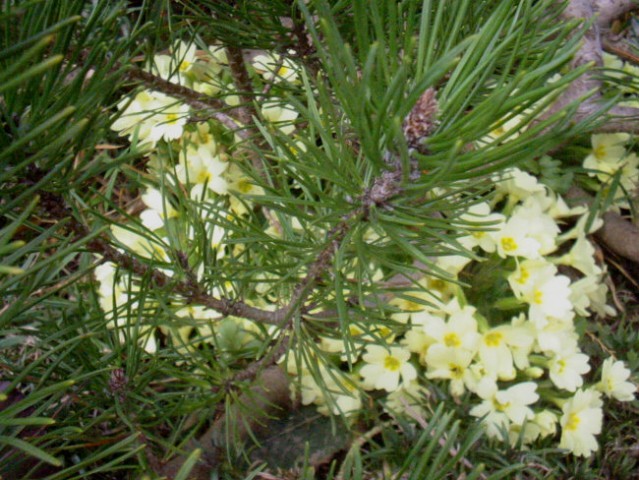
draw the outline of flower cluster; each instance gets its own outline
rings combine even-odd
[[[614,315],[614,309],[607,304],[606,268],[595,261],[595,249],[587,237],[601,225],[600,220],[588,223],[589,213],[584,207],[572,207],[528,173],[512,168],[495,178],[495,193],[490,202],[478,202],[468,207],[456,220],[464,232],[457,241],[474,255],[440,257],[435,265],[450,276],[446,280],[425,275],[416,287],[391,300],[391,319],[406,327],[400,335],[382,331],[370,332],[352,323],[349,333],[355,348],[344,339],[321,338],[320,348],[327,352],[342,353],[337,367],[326,367],[321,373],[323,378],[344,378],[349,390],[338,390],[338,400],[333,398],[335,389],[323,388],[307,367],[288,362],[289,372],[300,377],[303,404],[333,405],[333,410],[347,414],[359,408],[362,391],[386,392],[389,412],[420,407],[418,398],[427,392],[425,380],[445,382],[452,397],[470,396],[470,414],[481,420],[489,437],[525,445],[560,432],[559,446],[583,457],[598,449],[596,438],[603,424],[602,395],[622,402],[634,399],[635,385],[629,381],[630,372],[620,360],[605,359],[598,384],[588,384],[585,375],[591,371],[590,357],[580,350],[576,322],[595,313],[601,316]]]
[[[211,121],[188,121],[192,110],[184,101],[152,89],[144,89],[118,102],[118,115],[110,128],[129,139],[133,147],[148,154],[148,183],[140,196],[144,206],[138,221],[127,221],[111,227],[111,234],[122,250],[157,263],[161,272],[170,277],[175,273],[175,252],[187,252],[189,273],[202,283],[212,262],[220,268],[228,257],[237,262],[242,253],[242,243],[230,241],[227,225],[241,222],[251,211],[253,198],[263,195],[264,191],[243,169],[237,151],[240,141],[232,132]],[[265,333],[252,321],[230,317],[222,320],[214,310],[188,304],[177,296],[169,301],[175,323],[156,325],[153,320],[158,304],[138,297],[140,278],[121,271],[112,262],[105,262],[96,269],[99,299],[112,328],[117,329],[121,336],[133,336],[148,353],[156,352],[161,336],[182,351],[189,351],[204,342],[225,349],[237,351],[256,348]],[[220,100],[233,107],[239,101],[231,86],[232,77],[225,49],[212,45],[199,50],[194,43],[177,42],[167,54],[155,55],[145,69],[164,80]],[[256,84],[274,82],[282,85],[298,82],[300,67],[287,58],[274,54],[254,56],[250,70]],[[289,135],[295,128],[296,111],[277,96],[272,87],[269,100],[262,103],[261,114],[265,126]],[[263,308],[273,307],[263,303],[263,293],[257,287],[254,295],[245,299]],[[209,294],[221,297],[224,290],[233,290],[232,282],[210,288]],[[127,320],[133,313],[142,320],[133,323]],[[202,238],[207,238],[207,245],[198,245]]]
[[[286,368],[296,379],[291,390],[305,405],[314,404],[325,414],[355,415],[362,407],[365,392],[382,397],[389,412],[423,408],[430,385],[444,385],[454,398],[468,397],[471,415],[482,421],[488,436],[523,445],[560,433],[559,446],[583,457],[598,449],[596,435],[601,432],[603,397],[630,402],[636,389],[623,362],[609,358],[603,362],[599,382],[589,383],[591,360],[580,348],[577,324],[584,317],[613,315],[616,311],[607,304],[606,268],[595,260],[595,250],[587,237],[602,224],[583,207],[572,207],[532,175],[512,168],[496,176],[489,200],[474,199],[448,221],[460,232],[454,246],[442,245],[442,252],[465,249],[465,254],[433,257],[432,272],[416,280],[412,287],[389,298],[385,323],[350,321],[346,337],[318,336],[316,350],[292,350],[286,357]],[[112,128],[149,153],[149,183],[141,198],[144,205],[139,224],[115,226],[110,231],[122,250],[154,261],[167,276],[174,276],[175,251],[197,252],[187,257],[188,268],[198,281],[204,279],[211,262],[222,272],[226,260],[239,265],[246,257],[241,240],[232,238],[232,228],[250,215],[254,199],[265,192],[243,169],[237,158],[239,139],[211,121],[187,122],[191,110],[183,101],[153,90],[144,90],[118,103],[119,113]],[[161,335],[186,354],[203,342],[227,351],[260,351],[260,341],[270,331],[248,320],[231,317],[221,318],[211,310],[189,304],[179,297],[168,301],[176,325],[155,325],[152,320],[156,304],[138,296],[140,278],[120,272],[114,264],[105,263],[96,269],[100,302],[112,326],[125,335],[133,325],[136,338],[149,353],[158,350]],[[167,55],[156,55],[147,68],[155,75],[236,106],[238,100],[230,86],[231,74],[224,50],[213,45],[201,50],[180,41]],[[625,134],[593,136],[593,151],[583,166],[603,182],[621,170],[620,184],[626,191],[637,186],[639,160],[625,149]],[[293,61],[270,52],[252,58],[252,80],[277,91],[278,85],[298,82],[301,70]],[[259,111],[264,125],[286,135],[294,134],[297,110],[271,93]],[[264,281],[242,290],[244,301],[268,310],[276,305],[266,271]],[[514,116],[482,139],[482,145],[517,137],[520,117]],[[303,230],[295,217],[265,224],[264,236],[277,239],[284,220],[289,231]],[[216,297],[236,287],[228,280],[210,289]],[[130,325],[131,311],[142,320]]]

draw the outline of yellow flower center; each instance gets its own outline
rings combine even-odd
[[[539,305],[543,303],[543,292],[537,289],[535,289],[533,295],[533,302]]]
[[[505,134],[506,131],[503,125],[492,130],[491,135],[494,137],[499,137]]]
[[[452,379],[461,379],[463,376],[464,368],[460,365],[459,365],[451,363],[450,365],[449,363],[449,368],[451,375]]]
[[[413,312],[417,312],[422,310],[423,308],[422,306],[411,300],[407,300],[405,299],[402,306],[404,311]]]
[[[493,405],[496,411],[503,412],[510,406],[510,402],[502,403],[497,400],[498,399],[493,399]]]
[[[559,367],[559,369],[558,369],[560,374],[564,373],[564,372],[566,368],[566,362],[563,360],[559,360],[557,363]]]
[[[401,362],[395,357],[391,355],[389,355],[385,358],[384,363],[385,370],[386,369],[392,371],[396,371],[400,369],[401,365]]]
[[[391,336],[392,332],[390,328],[383,326],[378,329],[378,332],[382,338],[387,338]]]
[[[211,139],[211,135],[207,133],[199,132],[198,131],[199,143],[204,144],[205,144],[209,143]]]
[[[568,418],[568,420],[565,425],[564,430],[571,430],[573,431],[577,429],[580,423],[580,419],[578,415],[575,413],[571,413]]]
[[[278,70],[277,75],[284,77],[289,73],[290,69],[284,66],[283,66]]]
[[[594,148],[593,153],[595,157],[599,160],[600,160],[606,157],[607,155],[606,149],[605,145],[601,144]]]
[[[522,267],[520,267],[520,271],[519,276],[517,279],[518,283],[523,285],[524,284],[528,281],[530,277],[530,273],[526,268]]]
[[[446,346],[451,347],[458,347],[461,345],[461,341],[459,337],[456,333],[452,332],[453,333],[449,333],[444,336],[444,342]]]
[[[501,239],[501,241],[502,247],[504,251],[510,252],[515,251],[518,247],[518,246],[516,242],[512,237],[505,237]]]
[[[438,291],[443,292],[446,288],[446,283],[444,280],[440,279],[433,279],[428,282],[429,287]]]
[[[176,122],[178,119],[178,115],[174,113],[170,113],[166,115],[166,123],[172,124]]]
[[[492,347],[496,347],[500,345],[502,341],[503,337],[503,334],[499,332],[493,332],[486,334],[484,337],[484,342],[487,346]]]
[[[249,193],[252,189],[252,185],[248,179],[244,178],[243,178],[238,181],[237,187],[240,192],[245,194]]]
[[[210,172],[204,169],[203,169],[198,172],[198,173],[193,180],[195,184],[203,184],[208,183],[211,178]]]

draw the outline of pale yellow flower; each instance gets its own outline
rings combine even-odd
[[[593,452],[598,450],[599,446],[595,435],[601,433],[603,418],[601,394],[593,389],[586,390],[578,390],[572,398],[565,402],[562,408],[563,414],[560,421],[562,429],[562,433],[559,447],[570,450],[575,456],[588,456]]]
[[[629,381],[631,372],[624,364],[622,361],[615,361],[611,356],[603,362],[601,380],[595,387],[607,396],[615,399],[619,401],[630,401],[634,400],[637,388],[635,384]]]
[[[363,387],[370,389],[381,389],[391,392],[397,390],[400,384],[400,378],[405,384],[417,378],[417,372],[414,366],[409,362],[411,354],[407,349],[397,346],[386,347],[379,345],[368,345],[362,359],[366,363],[359,372],[363,379]]]

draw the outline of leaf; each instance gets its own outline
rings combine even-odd
[[[58,459],[47,453],[41,449],[23,440],[17,438],[5,436],[0,436],[0,444],[3,444],[11,446],[26,453],[31,456],[39,459],[53,466],[62,466],[62,462]]]

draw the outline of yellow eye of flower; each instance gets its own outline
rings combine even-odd
[[[498,399],[493,399],[493,405],[496,411],[503,412],[511,405],[510,402],[502,403],[497,400]]]
[[[278,75],[283,77],[287,75],[289,71],[290,70],[286,67],[283,66],[278,70],[277,75]]]
[[[400,369],[401,365],[401,362],[396,358],[390,355],[384,359],[384,367],[388,370],[392,371],[396,371]]]
[[[505,237],[501,239],[501,243],[504,250],[505,251],[514,251],[516,250],[518,246],[515,240],[511,237]]]
[[[542,304],[543,302],[543,292],[542,292],[539,290],[535,289],[534,291],[533,298],[534,303],[538,304]]]
[[[451,347],[458,347],[461,345],[461,341],[456,333],[449,333],[444,336],[444,342],[446,346]]]
[[[449,368],[452,377],[457,379],[462,378],[464,370],[462,366],[454,364],[449,364]]]
[[[241,179],[238,183],[237,187],[240,192],[245,194],[250,192],[252,188],[252,184],[246,179]]]
[[[501,126],[491,131],[491,135],[495,137],[499,137],[503,135],[506,131],[504,127],[502,126]]]
[[[487,346],[494,347],[499,346],[501,343],[503,338],[503,334],[499,332],[491,332],[484,336],[484,341]]]
[[[428,286],[438,291],[444,291],[446,287],[446,283],[444,280],[438,279],[433,279],[428,281]]]
[[[593,151],[595,157],[600,160],[606,157],[607,156],[606,151],[606,146],[603,144],[599,144]]]
[[[557,363],[559,366],[558,373],[561,374],[565,371],[566,367],[566,362],[562,359],[563,360],[559,360]]]
[[[568,418],[568,420],[565,425],[564,430],[573,430],[573,431],[577,429],[580,423],[580,419],[578,415],[574,413],[571,413]]]
[[[525,284],[528,280],[530,277],[530,273],[526,268],[522,267],[520,269],[520,274],[518,280],[517,278],[517,282],[520,284]]]

